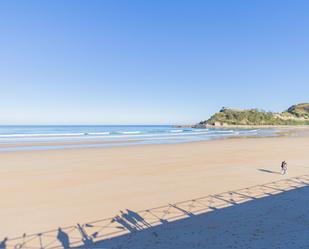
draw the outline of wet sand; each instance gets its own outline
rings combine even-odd
[[[51,146],[56,146],[85,145],[98,145],[98,147],[106,145],[121,144],[127,144],[139,142],[144,141],[139,139],[124,140],[110,141],[112,140],[106,141],[100,141],[94,140],[88,139],[90,140],[78,141],[73,141],[53,142],[35,142],[5,143],[0,143],[0,148],[18,148],[20,147],[25,148],[29,147],[29,150],[31,150],[31,147],[39,147],[37,148],[44,146],[48,147]]]

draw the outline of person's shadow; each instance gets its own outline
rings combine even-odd
[[[280,174],[280,172],[273,171],[265,169],[260,169],[262,168],[258,169],[256,169],[262,172],[276,174]]]
[[[121,225],[124,229],[126,229],[131,232],[135,232],[136,230],[136,228],[132,226],[125,220],[118,215],[112,219],[112,222],[116,222]]]
[[[137,213],[131,210],[127,209],[126,210],[128,215],[133,218],[136,222],[138,222],[142,224],[148,228],[152,227],[151,226],[144,218]]]
[[[63,248],[65,249],[69,249],[70,247],[70,243],[68,234],[64,232],[61,228],[58,228],[58,231],[57,238],[60,242]]]
[[[129,215],[129,214],[122,211],[120,211],[121,215],[121,217],[131,224],[131,226],[135,228],[137,230],[143,229],[142,228],[142,227],[133,216]]]
[[[6,249],[6,242],[8,239],[6,236],[3,240],[3,241],[0,242],[0,249]]]

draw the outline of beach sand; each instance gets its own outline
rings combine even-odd
[[[0,193],[1,197],[0,208],[0,238],[7,236],[12,237],[21,235],[25,232],[30,233],[40,232],[61,227],[114,216],[121,210],[129,209],[137,211],[208,195],[246,187],[301,175],[308,174],[309,170],[309,137],[278,137],[276,138],[245,138],[167,145],[144,145],[127,147],[55,150],[0,153]],[[288,164],[288,174],[284,176],[279,174],[281,160],[286,160]]]

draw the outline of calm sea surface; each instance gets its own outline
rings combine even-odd
[[[7,151],[30,150],[53,149],[81,147],[102,147],[121,146],[143,144],[155,144],[178,143],[210,140],[220,138],[238,136],[274,136],[276,132],[272,129],[204,129],[182,128],[176,128],[170,125],[74,125],[72,126],[50,125],[38,126],[33,125],[29,126],[0,126],[0,152]],[[54,142],[55,145],[47,144],[43,142]],[[38,145],[30,146],[31,143],[41,143]],[[63,143],[60,145],[56,145],[56,142]],[[14,144],[18,144],[18,146],[11,146]]]

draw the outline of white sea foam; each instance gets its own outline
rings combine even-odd
[[[183,132],[175,133],[161,133],[143,134],[120,134],[116,135],[112,134],[107,138],[130,138],[137,137],[141,138],[148,137],[181,137],[199,135],[207,135],[212,132],[207,131],[209,132],[204,131],[206,132],[191,132],[181,133]],[[224,135],[223,133],[222,135]]]
[[[140,131],[124,131],[122,132],[101,132],[79,133],[70,133],[38,134],[18,134],[0,135],[0,139],[4,139],[8,141],[11,139],[18,139],[20,142],[20,139],[35,139],[35,140],[43,138],[58,139],[64,138],[85,139],[90,137],[95,138],[102,139],[106,139],[129,138],[133,138],[156,137],[176,137],[187,136],[202,135],[206,135],[213,132],[207,131],[197,132],[193,131],[187,132],[176,132],[168,133],[170,132],[162,133],[152,133],[144,134]]]
[[[247,130],[247,132],[258,132],[260,130],[258,129],[254,130]]]
[[[0,138],[23,138],[23,137],[27,138],[36,137],[59,137],[76,136],[82,136],[86,134],[87,133],[59,133],[47,134],[49,133],[43,134],[39,134],[40,133],[36,134],[4,134],[0,135]]]
[[[139,134],[142,132],[140,131],[123,131],[118,133],[122,134]]]
[[[100,135],[98,136],[103,135],[109,135],[112,133],[108,132],[91,132],[87,134],[90,135]]]
[[[199,129],[195,128],[195,129],[191,131],[198,132],[209,131],[209,129],[207,128],[203,129]]]
[[[235,131],[233,130],[217,130],[214,132],[219,133],[232,133]]]
[[[264,133],[257,129],[205,129],[199,128],[199,129],[167,127],[163,126],[158,127],[144,126],[146,127],[133,126],[129,127],[121,126],[109,126],[74,126],[70,127],[62,126],[54,126],[12,127],[0,127],[0,143],[6,145],[4,144],[31,142],[70,141],[81,141],[85,142],[78,146],[84,147],[88,146],[88,141],[118,141],[118,144],[128,141],[132,144],[170,143],[174,143],[194,141],[204,141],[224,137],[231,137],[237,135],[243,136]],[[41,148],[41,145],[37,146]]]
[[[179,133],[185,131],[181,129],[177,129],[179,130],[170,130],[170,132],[175,133]]]
[[[0,139],[23,139],[23,138],[27,139],[52,138],[75,138],[77,139],[89,136],[96,138],[114,138],[137,137],[151,137],[182,136],[186,136],[203,135],[208,136],[212,134],[237,133],[233,130],[209,130],[207,129],[189,130],[185,132],[181,129],[177,130],[166,130],[166,132],[154,133],[146,133],[146,134],[141,131],[134,131],[98,132],[92,132],[86,133],[88,132],[72,133],[44,133],[22,134],[1,134]],[[247,130],[239,133],[253,133],[259,130]]]

